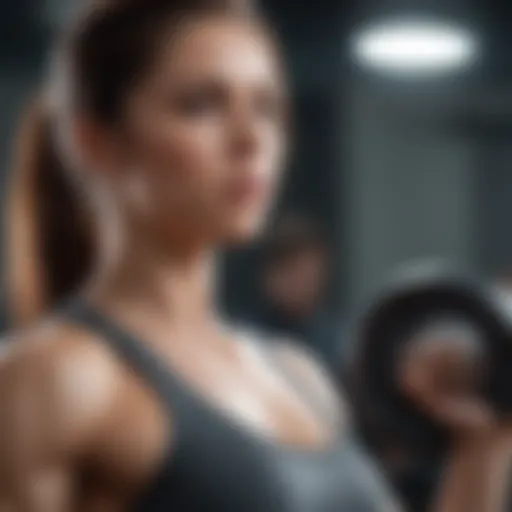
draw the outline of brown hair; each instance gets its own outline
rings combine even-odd
[[[94,238],[89,219],[55,149],[50,127],[51,117],[43,101],[37,101],[31,108],[24,119],[15,157],[8,204],[6,245],[7,251],[7,305],[13,323],[19,325],[32,321],[78,287],[87,275],[94,258]],[[171,21],[176,25],[184,19],[210,13],[242,14],[250,11],[250,0],[106,0],[93,2],[63,38],[62,51],[67,91],[71,108],[85,112],[91,118],[110,127],[121,120],[124,102],[135,82],[148,68],[157,49],[163,30],[167,29]]]

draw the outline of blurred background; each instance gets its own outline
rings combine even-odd
[[[507,24],[511,7],[495,1],[461,0],[369,0],[339,3],[319,1],[301,6],[291,0],[266,0],[263,5],[275,24],[283,42],[295,96],[295,150],[286,191],[282,199],[282,211],[298,211],[319,221],[331,237],[336,253],[335,276],[330,297],[335,307],[354,304],[389,268],[407,259],[428,256],[447,256],[492,274],[503,272],[512,260],[512,237],[508,236],[507,224],[512,205],[507,196],[512,186],[512,173],[507,172],[512,155],[508,142],[512,126],[512,95],[509,90],[512,68],[509,57],[512,40]],[[0,18],[0,158],[3,170],[7,169],[19,111],[27,97],[36,90],[44,74],[52,35],[80,0],[19,0],[3,5]],[[428,22],[433,30],[422,35],[437,42],[421,58],[421,47],[415,60],[390,47],[387,55],[360,55],[373,50],[360,41],[380,25],[397,21],[421,31],[420,23]],[[251,281],[254,251],[229,256],[224,267],[226,300],[229,306],[252,302],[256,283]],[[398,37],[415,37],[410,33]],[[406,41],[402,48],[412,47]]]
[[[298,333],[328,361],[338,360],[349,343],[346,327],[353,309],[369,291],[400,263],[423,257],[446,257],[500,281],[512,282],[512,238],[509,234],[509,221],[512,217],[512,143],[512,33],[509,27],[512,5],[494,0],[347,0],[340,2],[315,1],[302,4],[293,0],[265,0],[264,7],[277,28],[284,46],[294,94],[295,146],[287,184],[269,239],[247,250],[227,255],[222,264],[224,302],[234,317]],[[0,177],[5,185],[20,110],[27,99],[36,92],[44,75],[52,36],[80,0],[16,0],[0,7]],[[297,284],[294,305],[280,294],[285,279]]]

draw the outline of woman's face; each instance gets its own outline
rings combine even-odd
[[[151,68],[127,99],[126,110],[120,142],[118,160],[121,171],[115,173],[115,187],[117,198],[129,214],[146,229],[154,230],[161,236],[182,238],[192,243],[221,243],[240,242],[255,235],[263,223],[273,199],[285,150],[285,111],[284,84],[275,51],[262,30],[240,19],[211,18],[187,22],[166,42],[164,38]]]

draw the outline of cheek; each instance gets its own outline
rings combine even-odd
[[[207,127],[172,124],[163,122],[153,130],[151,134],[145,137],[145,148],[144,155],[149,167],[162,177],[172,177],[185,182],[189,179],[194,180],[202,176],[206,176],[213,174],[209,170],[215,167],[222,155],[222,137],[218,132]]]
[[[261,230],[281,181],[281,168],[286,149],[284,132],[268,125],[260,125],[257,129],[256,143],[241,157],[236,144],[237,136],[232,127],[221,122],[198,122],[194,123],[170,119],[163,113],[145,117],[147,122],[138,122],[127,143],[130,150],[131,168],[138,170],[138,180],[144,183],[145,206],[152,218],[165,219],[168,224],[174,218],[194,229],[206,229],[229,241],[252,236]],[[245,205],[235,201],[230,201],[228,191],[243,169],[248,167],[265,175],[270,183],[270,193],[266,199]]]
[[[198,126],[194,127],[164,121],[159,123],[154,123],[150,129],[138,134],[137,139],[138,167],[143,170],[155,207],[162,209],[183,209],[194,203],[194,208],[201,209],[201,204],[219,188],[223,179],[223,144],[221,130]]]

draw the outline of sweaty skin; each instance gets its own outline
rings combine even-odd
[[[0,511],[112,511],[125,510],[155,477],[170,440],[172,424],[153,393],[95,337],[63,323],[53,322],[17,336],[2,356],[0,367],[0,458]],[[283,444],[301,447],[320,448],[338,435],[334,414],[337,401],[319,369],[306,358],[284,343],[280,350],[285,361],[310,388],[333,421],[329,423],[312,412],[287,384],[281,375],[271,370],[258,356],[232,340],[220,337],[191,343],[184,340],[160,340],[155,334],[155,347],[193,388],[248,429]],[[197,355],[193,358],[189,357],[192,350]]]

